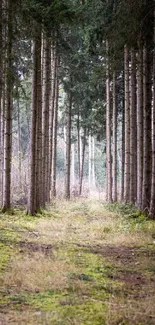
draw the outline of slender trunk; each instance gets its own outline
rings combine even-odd
[[[78,110],[77,125],[77,132],[78,146],[78,173],[79,183],[80,181],[80,177],[81,163],[81,152],[80,147],[81,149],[80,145],[81,141],[80,143],[80,119],[79,112]]]
[[[44,44],[44,84],[43,105],[43,206],[48,201],[49,193],[48,183],[49,171],[49,110],[50,90],[50,73],[51,73],[50,69],[51,65],[50,56],[50,42],[46,35],[45,37]]]
[[[18,131],[18,164],[19,180],[19,186],[21,190],[22,188],[21,173],[21,157],[22,159],[21,154],[21,136],[20,121],[20,107],[19,98],[19,94],[18,92],[17,104],[17,108],[18,110],[17,115]]]
[[[107,190],[106,197],[109,202],[112,202],[112,168],[111,149],[111,123],[110,104],[110,84],[109,65],[109,56],[108,58],[109,46],[108,41],[106,41],[107,63],[106,61],[106,182]]]
[[[95,139],[93,135],[92,140],[92,180],[93,188],[97,187],[96,186],[95,173]]]
[[[71,120],[72,102],[72,96],[70,92],[69,100],[69,104],[67,114],[67,126],[66,143],[66,172],[65,189],[65,195],[66,199],[70,199],[70,177],[71,153]]]
[[[0,191],[1,195],[0,200],[2,206],[2,177],[3,173],[2,168],[3,152],[3,148],[2,145],[3,145],[2,140],[2,122],[3,124],[2,117],[2,66],[3,60],[2,62],[3,54],[1,51],[0,60]],[[0,0],[0,49],[2,49],[3,40],[2,39],[2,0]]]
[[[53,147],[52,164],[52,196],[55,197],[56,197],[56,168],[57,150],[57,132],[58,124],[57,126],[58,112],[58,108],[59,90],[59,82],[58,71],[59,63],[59,59],[57,56],[57,61],[56,78],[56,83],[55,92],[56,90],[55,98],[54,113],[54,117],[53,134]]]
[[[85,155],[86,139],[86,127],[84,127],[83,143],[82,151],[82,155],[81,168],[80,179],[79,194],[81,197],[82,193],[83,177],[84,171],[84,165]]]
[[[136,166],[137,158],[137,137],[136,118],[136,68],[135,55],[135,51],[132,47],[131,52],[131,100],[130,119],[130,202],[134,204],[136,200],[137,188],[136,183],[137,185],[137,164]]]
[[[140,209],[141,209],[142,205],[142,193],[143,173],[143,53],[141,44],[139,44],[138,54],[137,59],[137,204]]]
[[[125,202],[129,202],[130,196],[130,112],[129,93],[129,51],[127,47],[125,45],[124,52],[124,60],[125,80],[125,168],[124,191],[124,198]]]
[[[40,35],[39,32],[39,25],[38,27],[38,48],[37,67],[37,132],[37,140],[36,167],[36,193],[37,191],[36,200],[36,210],[40,210],[39,209],[43,204],[43,199],[42,201],[43,196],[43,192],[42,173],[42,124],[42,87],[41,64],[42,42],[41,31],[41,27],[40,30]]]
[[[113,200],[114,202],[117,201],[117,115],[116,98],[116,76],[114,71],[113,76]]]
[[[90,133],[89,136],[89,161],[88,159],[89,165],[88,164],[89,169],[89,191],[91,191],[92,179],[92,138]]]
[[[143,55],[143,99],[144,127],[143,132],[144,136],[143,141],[143,177],[142,198],[142,210],[146,209],[148,212],[150,204],[151,176],[151,85],[150,76],[151,72],[150,67],[150,55],[149,50],[145,47],[144,46]]]
[[[49,166],[49,188],[51,191],[52,185],[52,172],[53,166],[52,168],[53,154],[53,133],[54,115],[54,108],[56,92],[56,80],[57,66],[57,62],[56,53],[55,44],[53,44],[52,49],[52,82],[51,97],[51,101],[50,118],[50,149]]]
[[[71,176],[72,180],[72,185],[74,188],[75,182],[75,143],[72,143],[71,148],[71,172],[72,178]]]
[[[7,20],[7,29],[6,33],[7,39],[6,38],[7,46],[7,53],[6,74],[6,101],[5,120],[5,124],[4,145],[4,186],[3,207],[3,211],[5,211],[11,207],[11,196],[10,198],[11,190],[11,165],[12,143],[12,96],[13,82],[12,61],[12,13],[13,7],[12,0],[8,0],[7,7],[8,11]]]
[[[154,218],[155,218],[155,10],[154,12],[154,42],[153,59],[153,101],[152,118],[152,173],[151,190],[151,198],[149,214]]]
[[[38,115],[37,108],[37,65],[38,52],[40,49],[38,45],[38,36],[36,30],[35,30],[35,34],[33,42],[33,51],[32,55],[33,67],[32,88],[32,109],[31,130],[31,136],[30,157],[30,177],[29,196],[27,212],[33,215],[36,213],[36,157],[37,139],[36,135],[37,129],[37,119]],[[34,28],[37,29],[37,26]]]
[[[124,199],[124,177],[125,167],[124,169],[125,165],[125,107],[124,98],[123,96],[122,105],[122,121],[121,126],[122,124],[121,130],[122,134],[121,145],[122,148],[121,153],[121,189],[120,198],[122,202]],[[124,81],[123,79],[123,83],[124,85]]]

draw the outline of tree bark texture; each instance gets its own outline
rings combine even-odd
[[[128,46],[125,46],[124,51],[124,61],[125,81],[125,165],[124,184],[124,198],[125,202],[129,202],[130,196],[130,110],[129,91],[129,51],[127,47]]]
[[[143,174],[143,52],[141,44],[139,44],[139,46],[137,58],[137,204],[140,209],[141,209],[142,205],[142,194]]]
[[[110,83],[109,64],[109,56],[108,58],[109,46],[108,41],[107,39],[106,44],[107,59],[106,66],[106,181],[107,185],[106,186],[107,190],[106,197],[109,202],[113,201],[112,200],[112,168],[111,149],[111,123],[110,104]]]
[[[8,11],[7,18],[6,38],[7,52],[6,73],[6,97],[5,118],[5,123],[4,144],[4,183],[3,204],[3,211],[5,211],[11,207],[11,200],[10,196],[11,192],[11,165],[12,143],[12,99],[13,81],[12,60],[12,15],[13,5],[12,0],[8,0],[7,5],[7,13]]]
[[[137,118],[136,111],[136,64],[135,51],[133,47],[131,50],[131,85],[130,87],[131,91],[131,95],[130,114],[130,202],[134,204],[136,202],[137,186],[137,125],[136,120]]]
[[[72,95],[70,92],[69,98],[68,109],[66,113],[67,126],[66,133],[66,171],[65,188],[65,195],[66,199],[70,200],[70,176],[71,158],[71,121],[72,103]]]
[[[150,77],[151,73],[150,66],[150,55],[146,47],[144,47],[143,52],[143,112],[144,120],[143,118],[144,123],[143,134],[144,138],[143,139],[143,178],[142,197],[142,209],[148,211],[149,209],[151,190],[151,82]]]
[[[113,76],[113,201],[116,202],[117,200],[117,114],[116,97],[116,75],[114,71]]]

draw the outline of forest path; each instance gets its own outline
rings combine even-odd
[[[18,211],[12,216],[2,215],[0,219],[0,319],[0,325],[19,324],[86,325],[155,325],[155,223],[141,216],[136,216],[131,206],[105,206],[103,202],[84,199],[68,202],[59,200],[45,213],[34,218],[25,215]]]

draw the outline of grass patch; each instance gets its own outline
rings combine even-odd
[[[0,318],[3,324],[23,324],[36,325],[41,324],[64,325],[155,325],[154,309],[155,301],[155,275],[154,262],[155,250],[154,246],[155,234],[155,223],[141,214],[131,205],[123,205],[114,204],[105,206],[102,202],[81,199],[68,202],[61,200],[55,201],[53,206],[40,212],[36,217],[31,217],[18,210],[12,215],[2,215],[0,222],[0,274]]]

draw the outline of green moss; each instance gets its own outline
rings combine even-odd
[[[0,243],[0,272],[3,271],[8,264],[8,262],[12,253],[12,249],[6,245],[2,243]]]

